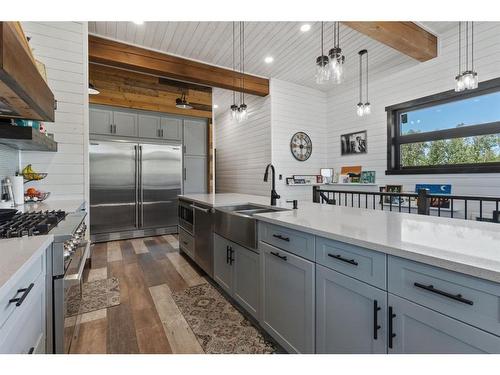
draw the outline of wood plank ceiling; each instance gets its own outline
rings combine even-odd
[[[311,30],[307,32],[300,32],[301,22],[247,22],[245,28],[246,47],[245,70],[252,74],[279,79],[326,91],[331,90],[331,85],[317,85],[314,81],[314,60],[320,53],[320,22],[311,22]],[[89,22],[89,33],[109,38],[224,67],[232,68],[232,22],[146,22],[140,26],[130,22]],[[370,74],[374,79],[378,72],[393,68],[402,69],[419,64],[417,61],[346,26],[341,24],[341,45],[346,55],[347,80],[357,79],[357,52],[366,47],[370,52]],[[325,26],[325,54],[332,46],[333,24],[329,21]],[[436,30],[436,35],[449,30],[455,23],[429,23],[430,32]],[[270,64],[264,62],[265,56],[273,56],[274,62]]]

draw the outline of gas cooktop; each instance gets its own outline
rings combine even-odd
[[[24,213],[18,213],[8,220],[0,222],[0,238],[11,238],[29,236],[43,235],[49,233],[61,221],[66,217],[66,213],[62,210],[44,211]]]

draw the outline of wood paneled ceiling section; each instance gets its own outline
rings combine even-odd
[[[115,106],[190,116],[212,118],[212,88],[165,79],[155,76],[139,73],[112,67],[95,64],[89,64],[89,80],[100,90],[100,95],[89,95],[89,101],[93,104],[111,105]],[[176,98],[180,97],[183,91],[187,93],[187,100],[193,105],[194,109],[182,109],[176,108],[175,103]]]

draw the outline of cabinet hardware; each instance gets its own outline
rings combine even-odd
[[[463,298],[461,294],[456,294],[456,295],[437,289],[432,285],[426,285],[415,282],[414,285],[415,287],[420,288],[439,295],[446,297],[465,304],[472,305],[473,305],[473,301]]]
[[[290,240],[290,238],[282,236],[283,235],[277,234],[273,234],[273,238],[274,237],[281,240],[289,242]]]
[[[233,251],[232,246],[229,246],[229,264],[232,265],[234,261],[235,260],[233,256],[234,252],[234,249]]]
[[[164,136],[164,132],[162,128],[161,130],[161,136],[163,139]]]
[[[378,311],[382,310],[380,309],[382,308],[378,306],[378,301],[376,300],[374,300],[373,310],[374,318],[374,324],[373,331],[374,339],[377,340],[378,338],[378,331],[381,327],[378,323]]]
[[[157,129],[157,137],[161,137],[160,133],[160,129]]]
[[[388,347],[392,349],[393,347],[393,338],[397,336],[395,335],[397,334],[393,333],[393,318],[397,317],[395,316],[397,315],[393,313],[393,308],[390,306],[388,309],[388,339],[389,337]]]
[[[186,180],[186,168],[183,168],[183,178],[185,182]]]
[[[19,293],[24,293],[18,298],[13,298],[9,300],[9,304],[12,303],[16,302],[16,306],[18,307],[22,304],[29,293],[34,286],[34,283],[32,283],[26,288],[18,289],[16,294]]]
[[[343,262],[345,262],[355,266],[358,266],[358,262],[357,262],[353,259],[349,259],[345,258],[340,255],[339,254],[335,255],[328,253],[327,255],[330,257],[334,258]]]
[[[110,132],[112,135],[113,131],[113,124],[110,124]]]
[[[271,252],[269,253],[285,261],[287,261],[287,256],[283,256],[276,252]]]
[[[227,244],[226,249],[226,263],[229,264],[230,258],[229,251],[229,247]]]
[[[34,353],[34,349],[36,348],[32,347],[31,347],[28,352],[27,354],[33,354]]]
[[[191,208],[201,211],[205,213],[210,213],[208,214],[212,213],[212,208],[203,208],[198,206],[192,205],[190,205]]]

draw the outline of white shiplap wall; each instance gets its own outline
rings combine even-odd
[[[48,177],[42,181],[31,184],[45,191],[50,191],[53,199],[86,199],[86,183],[88,128],[88,105],[87,84],[88,80],[87,41],[87,22],[23,22],[22,25],[26,35],[31,37],[30,44],[36,58],[45,64],[49,86],[53,92],[58,103],[54,123],[46,123],[48,132],[53,133],[58,144],[58,153],[30,152],[21,152],[22,165],[32,163],[35,170],[48,173]]]
[[[328,142],[329,146],[328,163],[338,171],[342,165],[362,165],[364,170],[375,170],[377,174],[377,185],[402,184],[405,191],[413,191],[416,183],[453,184],[452,193],[457,194],[489,195],[500,196],[500,174],[458,174],[436,175],[386,176],[386,157],[387,121],[385,107],[391,105],[448,90],[454,88],[454,77],[457,72],[458,42],[456,29],[452,29],[440,36],[438,57],[429,61],[407,69],[396,72],[392,70],[383,77],[370,82],[370,101],[372,105],[372,114],[364,118],[356,117],[355,108],[358,98],[356,79],[347,85],[338,87],[328,94]],[[500,22],[481,22],[475,24],[475,67],[481,81],[500,77]],[[368,154],[359,156],[340,156],[340,134],[367,129]]]
[[[19,157],[19,152],[16,150],[4,145],[0,145],[0,180],[4,179],[7,176],[14,175],[18,169]]]
[[[213,103],[219,103],[219,109],[216,113],[214,124],[216,155],[216,192],[221,193],[227,192],[244,193],[258,195],[266,195],[270,192],[268,184],[263,182],[264,167],[271,162],[271,105],[269,96],[264,98],[253,96],[246,96],[245,101],[249,109],[248,120],[242,123],[237,123],[231,120],[228,103],[232,101],[231,92],[219,89],[213,89]]]
[[[328,149],[327,145],[326,108],[327,94],[318,90],[279,80],[272,79],[270,88],[271,104],[272,157],[272,162],[276,169],[277,175],[281,174],[283,179],[277,181],[277,190],[281,197],[288,199],[310,200],[312,196],[311,186],[286,186],[286,178],[295,175],[319,174],[320,168],[326,167]],[[290,152],[290,142],[292,135],[300,131],[307,133],[311,139],[313,146],[312,156],[304,162],[297,161]]]

